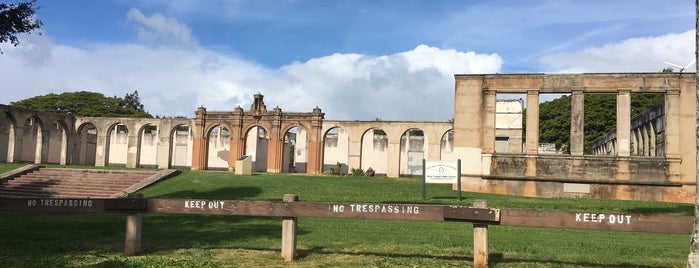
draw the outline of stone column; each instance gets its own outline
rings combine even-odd
[[[108,128],[98,128],[96,144],[95,161],[95,166],[105,166],[107,161],[108,150],[107,137],[108,132]]]
[[[583,155],[584,151],[584,95],[582,90],[573,90],[571,97],[571,118],[570,141],[570,155]]]
[[[665,156],[668,158],[676,158],[680,157],[680,92],[676,89],[666,91],[665,104],[666,127],[665,130]]]
[[[361,139],[362,137],[361,133],[356,135],[356,131],[351,131],[349,128],[345,130],[348,136],[349,141],[348,152],[348,167],[351,171],[352,168],[360,168],[365,169],[369,167],[361,167],[361,147],[362,143]],[[339,135],[338,138],[339,140]]]
[[[36,131],[35,149],[34,160],[34,164],[41,164],[42,160],[44,141],[44,139],[48,139],[48,135],[44,132],[44,128],[41,126],[39,126]]]
[[[129,168],[136,168],[139,164],[139,157],[141,148],[138,142],[140,138],[143,130],[139,128],[138,125],[133,124],[129,124],[128,126],[127,144],[126,167]]]
[[[194,121],[192,154],[191,170],[204,170],[207,168],[208,148],[208,139],[206,131],[206,114],[207,116],[206,108],[202,107],[199,107],[196,112],[196,117]]]
[[[526,121],[526,154],[533,155],[538,155],[539,135],[539,92],[536,90],[528,90],[527,92]]]
[[[400,135],[396,135],[392,133],[387,133],[388,138],[387,159],[388,163],[387,164],[387,176],[393,178],[400,177],[400,153],[401,155],[400,148]]]
[[[482,170],[482,164],[481,159],[483,132],[482,114],[484,106],[483,103],[483,84],[485,79],[483,75],[457,75],[455,85],[454,130],[454,158],[462,160],[462,174],[480,177]]]
[[[484,93],[484,101],[483,118],[482,133],[483,131],[482,149],[483,149],[482,153],[491,154],[495,152],[495,138],[496,104],[496,95],[495,91],[485,90]]]
[[[617,94],[617,105],[616,118],[618,147],[617,148],[617,156],[627,157],[630,156],[631,120],[631,105],[630,90],[619,90]]]
[[[10,131],[8,146],[8,150],[7,161],[9,163],[13,163],[16,161],[20,161],[21,159],[22,145],[23,143],[24,129],[18,126],[12,125]]]

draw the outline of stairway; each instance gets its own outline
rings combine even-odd
[[[113,198],[122,196],[156,182],[171,175],[172,173],[163,176],[163,171],[104,170],[61,168],[46,168],[42,167],[18,177],[4,181],[0,181],[0,198]]]

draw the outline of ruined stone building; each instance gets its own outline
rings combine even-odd
[[[693,202],[696,160],[694,135],[696,99],[693,74],[582,74],[560,75],[533,74],[455,75],[454,122],[396,121],[351,121],[327,120],[320,107],[312,108],[307,112],[287,112],[278,107],[268,109],[261,94],[256,94],[248,110],[238,106],[231,111],[212,111],[200,106],[191,118],[125,118],[71,117],[0,105],[6,118],[0,120],[0,161],[132,167],[180,168],[196,170],[235,170],[236,159],[244,155],[252,156],[254,172],[286,172],[318,174],[338,166],[343,173],[371,168],[378,174],[393,177],[422,174],[422,160],[462,161],[462,190],[531,196],[584,196],[599,198]],[[571,94],[571,146],[569,154],[548,154],[538,141],[538,116],[539,95],[548,93]],[[617,129],[614,137],[594,152],[605,152],[589,156],[583,153],[584,99],[585,94],[615,94],[617,98]],[[663,112],[649,116],[652,125],[639,128],[631,120],[629,110],[630,94],[665,93]],[[509,98],[509,94],[521,94],[523,98]]]

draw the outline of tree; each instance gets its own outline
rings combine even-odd
[[[8,4],[0,3],[0,43],[10,43],[15,46],[19,45],[19,40],[17,35],[21,33],[30,33],[41,28],[42,22],[34,17],[36,9],[34,6],[36,0],[32,0],[25,2]]]
[[[540,132],[539,137],[541,143],[552,143],[556,145],[556,148],[569,153],[571,114],[570,116],[571,104],[571,98],[568,94],[557,99],[540,104],[540,109],[539,113],[540,119]],[[590,152],[590,146],[593,141],[601,137],[608,132],[615,130],[616,126],[616,94],[585,94],[584,127],[584,142],[586,152]],[[633,94],[631,98],[631,114],[632,118],[663,102],[664,98],[664,94]]]
[[[134,91],[134,93],[130,94],[126,94],[123,100],[120,104],[120,106],[121,106],[128,109],[132,109],[139,112],[144,112],[144,105],[140,103],[140,98],[138,92],[139,91]]]
[[[59,113],[74,116],[101,117],[128,117],[151,118],[153,117],[143,110],[143,106],[138,98],[137,91],[132,94],[126,94],[132,99],[127,103],[123,98],[113,97],[109,98],[100,93],[81,91],[79,92],[67,92],[59,94],[49,94],[30,98],[15,102],[11,102],[10,105],[47,112]],[[133,108],[138,107],[138,109]]]

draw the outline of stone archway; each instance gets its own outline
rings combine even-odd
[[[263,95],[258,93],[254,97],[254,101],[249,110],[244,110],[239,106],[233,111],[208,111],[203,107],[198,107],[194,124],[194,136],[192,160],[192,170],[206,169],[209,165],[205,154],[206,147],[209,143],[206,130],[216,125],[225,125],[230,127],[230,146],[228,168],[235,169],[235,160],[246,153],[246,138],[253,127],[260,127],[266,130],[267,143],[267,153],[264,157],[266,162],[266,171],[277,173],[283,171],[283,156],[285,135],[282,131],[293,126],[302,125],[307,127],[303,129],[307,132],[308,148],[308,158],[307,173],[321,173],[321,156],[322,146],[321,134],[323,114],[319,108],[314,108],[311,113],[284,112],[277,107],[269,111],[263,101]],[[260,155],[255,156],[261,161]]]
[[[192,147],[192,133],[191,129],[188,125],[180,124],[173,128],[170,134],[170,141],[169,148],[170,154],[168,166],[170,168],[182,168],[191,167],[191,159],[190,154]]]
[[[91,123],[86,123],[79,126],[77,130],[77,143],[75,144],[74,155],[73,160],[74,164],[83,165],[95,165],[96,159],[97,139],[98,131],[95,125]]]
[[[245,137],[245,155],[248,155],[252,157],[252,163],[253,171],[258,172],[267,172],[267,160],[269,141],[269,133],[265,128],[257,126],[253,126],[246,132]]]
[[[107,131],[107,142],[105,165],[108,166],[127,166],[128,145],[129,135],[129,131],[130,131],[126,125],[122,123],[116,123],[110,127]]]
[[[340,164],[341,172],[346,173],[348,172],[349,164],[349,136],[343,128],[337,127],[333,127],[324,134],[323,163],[323,172],[329,171],[331,167],[335,167]]]
[[[403,133],[400,140],[400,154],[399,169],[400,175],[422,175],[422,160],[426,158],[427,145],[428,143],[427,138],[423,130],[412,128]]]
[[[376,174],[388,174],[388,148],[389,142],[387,134],[383,129],[375,128],[371,128],[364,132],[362,137],[361,152],[361,168],[365,170],[372,168]]]

